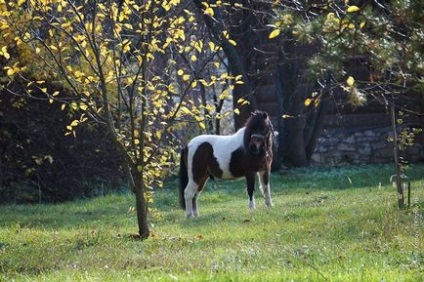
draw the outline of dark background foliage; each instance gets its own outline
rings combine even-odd
[[[122,174],[118,154],[111,145],[101,124],[85,124],[77,129],[75,138],[71,135],[65,136],[67,126],[75,118],[69,106],[62,110],[60,103],[47,103],[45,94],[35,90],[31,93],[32,99],[20,94],[23,88],[19,82],[12,86],[13,92],[1,92],[0,113],[0,203],[47,202],[54,202],[71,200],[80,197],[88,197],[106,193],[110,190],[118,189],[122,182]]]

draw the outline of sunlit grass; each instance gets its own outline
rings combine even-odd
[[[413,167],[408,173],[412,182],[412,207],[404,210],[397,209],[396,191],[388,182],[393,169],[389,166],[354,166],[345,168],[330,168],[289,170],[272,176],[272,190],[275,207],[271,209],[265,207],[264,201],[257,194],[257,211],[249,212],[244,181],[212,181],[199,199],[200,218],[185,220],[183,211],[178,208],[177,180],[169,180],[166,189],[156,191],[156,201],[152,207],[150,219],[152,235],[146,242],[133,239],[131,235],[137,231],[133,206],[134,198],[131,194],[113,195],[57,205],[7,206],[0,207],[0,281],[209,281],[420,281],[424,275],[423,211],[424,199],[424,166]]]

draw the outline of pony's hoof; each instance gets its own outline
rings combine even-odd
[[[252,211],[256,209],[256,206],[254,201],[250,201],[249,204],[249,209]]]

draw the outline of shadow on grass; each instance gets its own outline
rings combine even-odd
[[[184,228],[197,228],[200,226],[208,225],[217,223],[221,221],[225,221],[226,219],[226,213],[223,209],[222,211],[206,212],[205,212],[198,217],[190,218],[185,218],[185,215],[182,214],[182,217],[184,217],[180,222],[180,226]]]
[[[107,195],[107,196],[86,200],[80,200],[68,203],[56,204],[26,205],[14,205],[0,206],[0,227],[14,226],[43,229],[71,229],[83,226],[91,227],[98,227],[117,226],[122,225],[122,219],[136,217],[129,212],[129,208],[133,203],[133,197],[129,195],[128,196],[116,195]]]

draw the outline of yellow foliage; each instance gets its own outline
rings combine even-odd
[[[352,87],[354,85],[355,81],[355,79],[351,76],[349,76],[346,81],[346,85],[350,87]]]
[[[312,99],[308,98],[306,100],[305,98],[304,105],[307,107],[312,103]]]
[[[353,6],[349,6],[347,9],[347,13],[352,13],[357,12],[361,9],[359,7],[352,5]]]
[[[278,28],[276,29],[275,29],[270,33],[269,38],[270,39],[272,39],[276,37],[280,34],[280,29]]]
[[[10,59],[10,55],[7,50],[7,46],[3,46],[1,49],[0,54],[1,55],[7,60]]]

